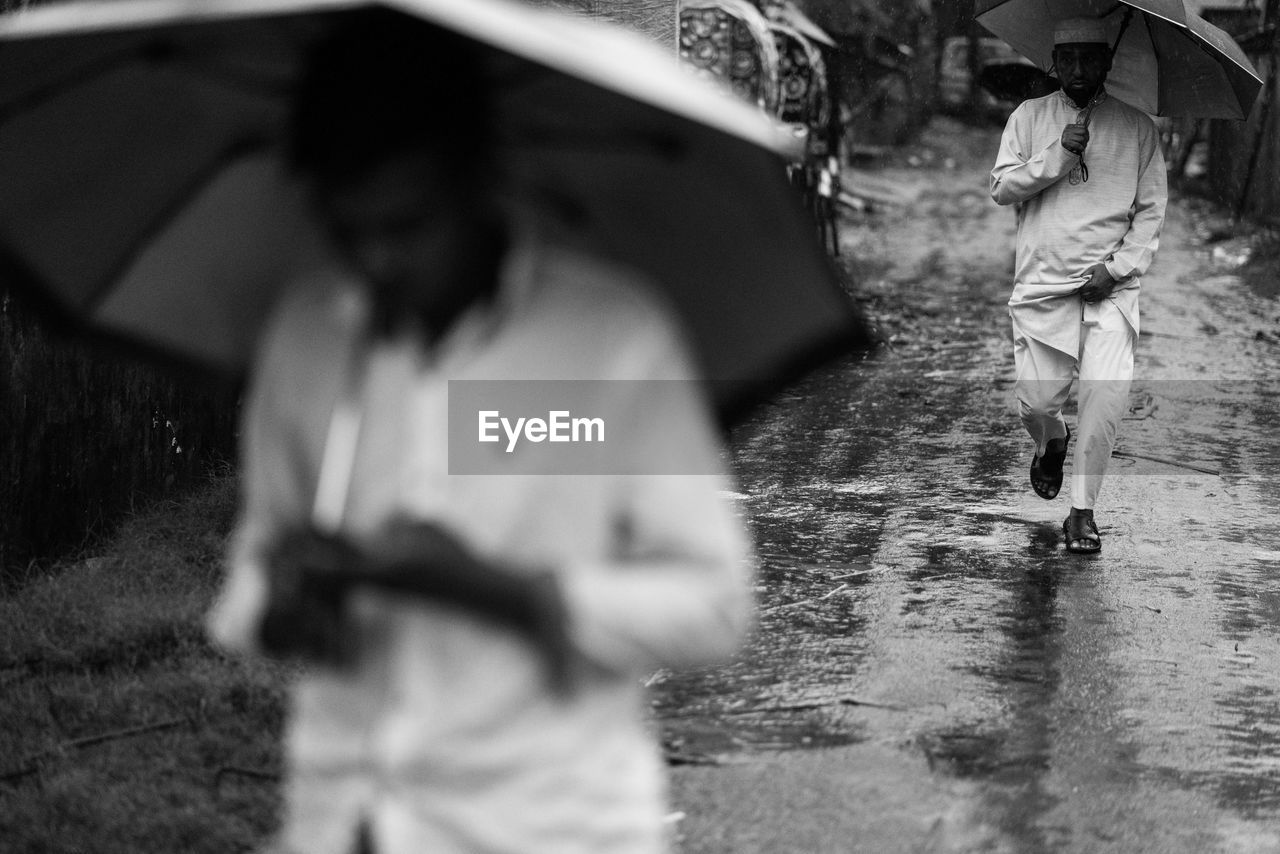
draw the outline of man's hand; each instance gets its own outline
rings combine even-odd
[[[547,664],[549,681],[557,692],[569,691],[570,641],[563,597],[555,575],[549,572],[522,571],[497,564],[477,555],[447,529],[427,521],[396,519],[385,525],[379,536],[370,541],[365,568],[359,572],[359,582],[414,595],[463,610],[523,634]]]
[[[1087,279],[1084,285],[1080,288],[1079,293],[1084,302],[1092,304],[1108,298],[1114,290],[1117,283],[1103,263],[1097,263],[1086,271]]]
[[[435,523],[397,517],[383,525],[377,536],[369,540],[366,580],[376,583],[379,575],[393,575],[407,567],[429,571],[440,584],[465,583],[467,579],[486,570],[477,557],[452,532]]]
[[[354,662],[358,639],[347,615],[347,595],[356,575],[359,558],[354,549],[343,539],[320,534],[308,528],[292,530],[283,535],[268,557],[269,602],[258,634],[263,651],[272,656],[341,668]]]
[[[1089,140],[1089,132],[1086,126],[1079,124],[1070,124],[1065,127],[1061,137],[1061,145],[1069,152],[1078,156],[1083,156]]]
[[[568,691],[570,648],[567,617],[559,584],[551,573],[518,572],[480,558],[448,530],[431,522],[396,519],[386,525],[377,537],[362,542],[360,548],[341,537],[324,535],[308,528],[283,535],[269,558],[270,599],[260,632],[261,647],[270,655],[338,667],[350,666],[355,660],[360,639],[346,608],[351,589],[358,586],[404,593],[469,612],[524,634],[546,662],[552,687],[560,692]]]

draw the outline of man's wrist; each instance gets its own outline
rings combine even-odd
[[[1056,144],[1051,144],[1045,152],[1061,163],[1065,164],[1074,160],[1078,155],[1069,150],[1063,141],[1059,140]]]
[[[522,603],[522,612],[520,622],[523,628],[536,632],[539,626],[544,625],[547,621],[560,622],[564,619],[565,607],[563,594],[559,580],[556,574],[550,571],[541,571],[527,575],[513,576],[520,590],[519,597]]]

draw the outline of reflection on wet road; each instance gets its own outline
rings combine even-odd
[[[789,757],[806,750],[839,751],[856,764],[859,745],[877,745],[923,760],[919,770],[957,805],[900,850],[1129,852],[1280,851],[1280,487],[1272,473],[1280,472],[1280,347],[1254,336],[1250,324],[1278,309],[1221,280],[1206,289],[1206,253],[1193,244],[1185,209],[1173,211],[1161,257],[1144,285],[1144,329],[1130,415],[1097,513],[1105,542],[1102,555],[1084,559],[1063,552],[1060,525],[1070,498],[1044,503],[1025,486],[1031,450],[1013,411],[1004,309],[1013,225],[1008,211],[973,204],[977,163],[948,173],[903,173],[922,187],[919,206],[850,226],[845,241],[861,253],[860,287],[901,301],[908,320],[892,349],[873,360],[832,365],[809,379],[733,436],[740,506],[752,525],[761,557],[759,629],[751,646],[730,666],[687,677],[655,678],[655,707],[673,763],[708,763],[697,783],[701,798],[738,765],[765,762],[783,774]],[[677,766],[674,799],[686,812],[686,851],[805,850],[734,835],[731,804],[695,811]],[[876,767],[850,770],[874,779]]]

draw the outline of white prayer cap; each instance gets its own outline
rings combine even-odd
[[[1109,44],[1107,28],[1103,20],[1092,18],[1069,18],[1060,20],[1056,24],[1054,32],[1054,45],[1073,43],[1096,43]]]

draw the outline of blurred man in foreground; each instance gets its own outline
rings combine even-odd
[[[663,762],[647,725],[642,677],[653,669],[709,663],[733,653],[750,622],[749,554],[742,525],[720,494],[724,479],[702,475],[570,475],[538,469],[507,475],[449,475],[449,380],[601,380],[592,415],[632,425],[631,439],[608,451],[657,470],[699,472],[717,468],[718,445],[687,349],[671,316],[645,284],[618,269],[539,240],[531,223],[503,203],[493,155],[493,120],[472,46],[400,16],[366,15],[319,47],[297,99],[292,157],[350,270],[304,284],[281,306],[260,352],[245,418],[244,499],[228,582],[210,617],[211,634],[226,647],[301,658],[308,663],[294,686],[286,748],[289,772],[280,849],[315,854],[439,852],[657,852],[665,850]],[[334,412],[349,403],[363,415],[342,522],[337,532],[316,529],[311,513]],[[669,380],[660,407],[636,398],[632,380]]]

